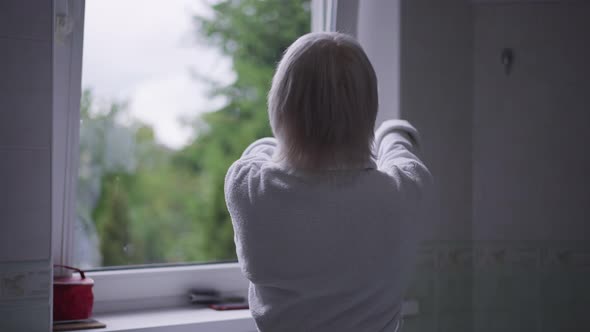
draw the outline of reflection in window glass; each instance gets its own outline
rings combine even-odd
[[[84,268],[168,263],[218,261],[235,259],[231,221],[225,207],[223,183],[226,170],[252,140],[271,134],[266,113],[266,95],[274,67],[286,47],[299,36],[309,31],[310,23],[309,2],[297,0],[225,0],[208,2],[196,0],[86,0],[80,138],[80,155],[78,184],[75,263]]]

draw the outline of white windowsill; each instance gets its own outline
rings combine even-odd
[[[108,314],[100,314],[92,317],[108,326],[104,329],[97,329],[89,331],[105,332],[118,331],[151,332],[180,332],[191,331],[207,332],[211,331],[228,332],[253,332],[257,331],[254,321],[251,316],[249,310],[239,310],[217,311],[205,308],[189,307],[184,307],[180,308],[176,308]],[[82,332],[90,330],[78,330]]]
[[[249,310],[239,310],[217,311],[211,309],[191,307],[182,307],[178,308],[174,308],[154,310],[148,310],[109,314],[98,314],[94,318],[107,325],[107,329],[99,329],[93,330],[99,332],[123,331],[144,332],[186,332],[190,331],[209,332],[253,332],[257,331],[254,321],[251,316]],[[403,302],[402,313],[403,316],[417,315],[419,311],[418,302],[413,300]],[[77,330],[81,332],[90,330]]]

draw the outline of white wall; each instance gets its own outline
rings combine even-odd
[[[472,227],[472,161],[471,151],[472,127],[472,26],[471,5],[468,1],[452,0],[408,0],[401,3],[400,23],[399,108],[400,117],[408,120],[418,128],[423,138],[422,155],[434,178],[433,195],[424,212],[425,221],[432,225],[433,241],[424,244],[418,270],[408,296],[420,299],[421,314],[408,320],[405,325],[406,331],[470,331],[473,323]]]
[[[420,300],[420,315],[405,320],[404,331],[551,331],[590,328],[590,320],[584,310],[590,306],[588,258],[590,254],[588,218],[590,211],[589,179],[590,155],[586,146],[590,139],[590,42],[590,3],[582,1],[535,1],[401,0],[360,2],[357,35],[378,70],[383,115],[409,119],[422,132],[424,157],[435,178],[434,196],[426,212],[430,221],[437,225],[434,240],[422,248],[416,278],[407,296]],[[515,60],[510,76],[505,74],[500,55],[504,47],[514,48]]]
[[[586,145],[590,140],[590,20],[590,2],[569,3],[480,5],[475,7],[475,87],[474,122],[474,237],[483,240],[571,241],[588,239],[587,225],[590,208],[589,182],[590,158]],[[505,46],[514,49],[514,65],[510,74],[506,74],[500,62],[500,53]]]
[[[590,331],[590,319],[586,312],[590,305],[590,272],[588,260],[590,252],[588,217],[590,213],[589,185],[590,153],[587,145],[590,140],[590,20],[590,2],[559,2],[543,3],[490,3],[474,5],[474,92],[473,133],[473,185],[474,193],[473,238],[476,242],[489,244],[479,255],[486,263],[477,267],[474,282],[474,301],[479,307],[474,326],[479,330]],[[514,63],[509,74],[500,61],[503,48],[513,48]]]
[[[357,22],[357,37],[374,65],[379,81],[380,110],[377,123],[388,118],[405,118],[415,125],[423,136],[422,155],[434,176],[435,182],[433,193],[424,212],[424,218],[431,226],[431,240],[421,248],[418,270],[406,297],[419,300],[420,314],[405,319],[403,331],[468,331],[472,324],[472,292],[473,274],[470,266],[472,225],[472,175],[471,152],[472,98],[472,26],[471,5],[468,1],[410,0],[379,0],[375,1],[360,1]]]
[[[51,137],[52,102],[52,1],[40,0],[3,0],[0,4],[0,242],[0,331],[48,331],[50,322],[51,246]]]
[[[427,218],[437,227],[436,240],[469,240],[471,236],[471,144],[472,74],[471,5],[465,1],[424,1],[376,0],[372,1],[359,1],[358,8],[357,28],[343,29],[356,31],[356,35],[371,60],[378,76],[380,107],[377,123],[389,118],[402,118],[410,120],[423,134],[423,155],[436,179],[435,192]],[[337,22],[337,26],[347,27],[351,24]]]
[[[430,206],[428,217],[436,228],[436,240],[471,240],[471,140],[472,94],[472,34],[471,7],[469,2],[456,0],[448,1],[415,0],[401,2],[401,32],[399,77],[400,83],[399,104],[401,118],[409,119],[423,134],[423,156],[435,179],[434,200]]]

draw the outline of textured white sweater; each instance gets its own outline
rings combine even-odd
[[[250,280],[249,297],[250,309],[260,331],[266,332],[313,331],[329,332],[362,331],[396,331],[401,318],[401,307],[404,291],[413,268],[417,246],[424,236],[424,221],[416,217],[425,192],[431,180],[429,171],[416,155],[419,144],[419,133],[405,120],[388,120],[377,130],[374,145],[376,159],[361,169],[322,170],[311,173],[290,169],[272,158],[277,145],[273,138],[261,139],[252,144],[229,169],[225,181],[226,202],[232,218],[238,258],[245,276]]]

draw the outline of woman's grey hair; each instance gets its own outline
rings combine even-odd
[[[375,72],[367,56],[358,42],[347,34],[322,32],[306,34],[295,41],[286,51],[276,70],[268,97],[269,115],[272,130],[279,143],[278,158],[286,160],[292,167],[309,169],[353,167],[365,165],[371,158],[375,123],[378,107],[377,81]]]

